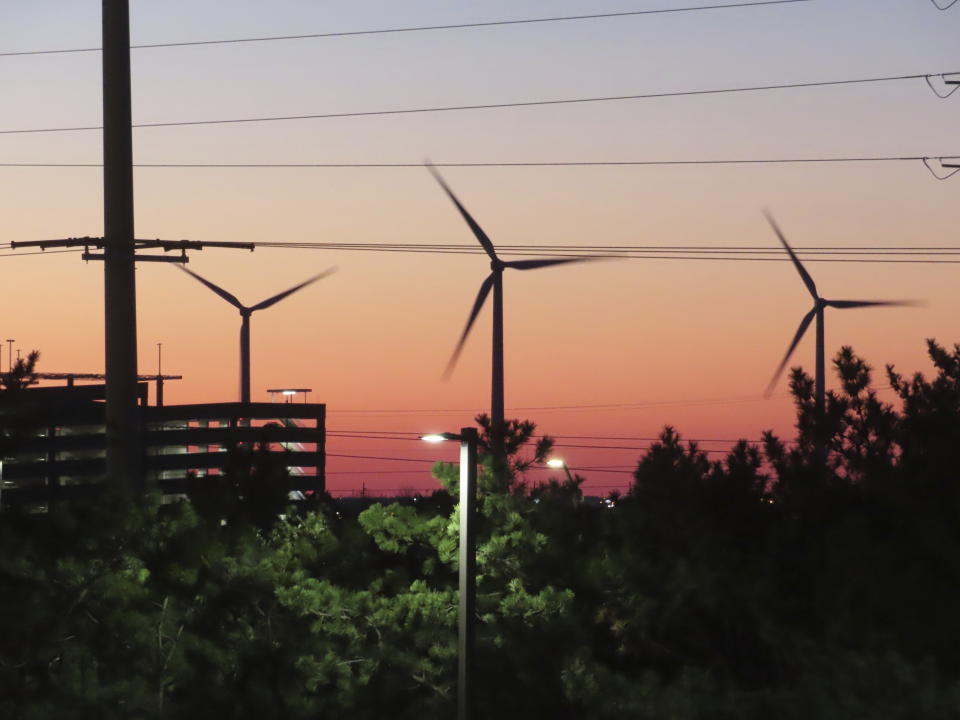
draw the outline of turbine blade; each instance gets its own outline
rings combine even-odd
[[[521,260],[504,262],[504,267],[522,270],[530,270],[572,263],[585,262],[601,259],[597,257],[581,256],[583,257],[554,258],[539,260]]]
[[[178,264],[176,267],[188,274],[207,287],[223,299],[238,309],[244,310],[245,306],[232,294],[183,266]]]
[[[804,316],[792,341],[783,359],[777,368],[773,376],[764,393],[765,397],[769,397],[774,387],[779,379],[791,356],[816,314],[816,306]]]
[[[844,309],[883,306],[905,307],[912,306],[917,306],[921,304],[916,301],[862,301],[840,300],[824,300],[825,305],[840,309]]]
[[[788,243],[785,237],[770,212],[765,210],[764,213],[766,218],[770,224],[789,255],[802,279],[808,290],[816,301],[819,298],[816,287],[812,278],[803,266]]]
[[[428,162],[426,166],[456,206],[464,219],[473,232],[483,248],[491,259],[496,260],[497,258],[494,246],[492,242],[483,230],[461,203],[432,164]]]
[[[468,336],[476,319],[484,304],[493,286],[494,280],[494,274],[492,273],[483,281],[466,324],[461,336],[443,374],[444,380],[448,379],[451,375]]]
[[[336,272],[338,268],[334,266],[327,270],[291,288],[269,298],[251,307],[250,310],[252,312],[268,308],[292,294],[305,287],[315,282]]]

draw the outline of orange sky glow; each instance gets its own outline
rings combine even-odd
[[[522,26],[133,51],[134,122],[339,112],[674,91],[960,70],[960,10],[939,12],[927,1],[812,1],[798,4]],[[667,423],[693,439],[757,439],[766,428],[791,436],[793,415],[785,378],[768,401],[761,395],[811,300],[790,263],[630,259],[505,274],[506,414],[531,419],[563,445],[609,445],[627,449],[557,448],[593,495],[625,487],[642,449]],[[942,101],[918,80],[802,90],[413,115],[135,130],[135,163],[380,163],[633,160],[870,156],[955,156],[960,154],[960,93]],[[211,249],[192,253],[189,267],[252,304],[335,264],[339,272],[252,318],[252,399],[267,400],[270,386],[309,387],[328,408],[328,488],[433,488],[428,462],[349,457],[455,460],[456,451],[401,439],[344,438],[343,431],[411,433],[458,429],[490,406],[490,309],[484,309],[451,380],[440,377],[489,265],[483,256],[260,248],[253,252]],[[939,183],[919,162],[810,165],[444,168],[445,179],[496,244],[779,246],[761,212],[769,207],[796,249],[813,246],[957,247],[960,176]],[[137,237],[255,242],[474,243],[472,234],[425,168],[268,169],[142,168],[135,171]],[[175,0],[131,3],[133,43],[380,28],[684,6],[682,2],[493,1],[480,6],[438,2],[237,2],[223,8]],[[827,356],[849,343],[879,371],[889,362],[904,372],[930,371],[923,341],[958,342],[959,264],[806,263],[828,299],[922,299],[924,307],[827,312]],[[156,343],[163,343],[163,371],[185,376],[166,388],[166,403],[227,401],[237,398],[239,316],[233,308],[169,264],[142,264],[137,269],[140,372],[156,372]],[[1,338],[16,338],[15,348],[41,350],[44,371],[99,372],[103,366],[103,267],[70,254],[13,257],[0,248]],[[0,56],[1,130],[100,124],[99,54]],[[102,233],[101,169],[0,167],[0,243]],[[0,9],[0,52],[99,45],[99,2],[59,0]],[[102,139],[96,131],[0,135],[0,163],[98,163]],[[812,370],[814,345],[811,331],[792,362]]]

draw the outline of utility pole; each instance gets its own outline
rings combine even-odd
[[[143,488],[144,479],[138,392],[135,261],[188,263],[186,250],[212,246],[254,250],[254,243],[146,240],[136,241],[134,233],[134,217],[129,14],[129,0],[102,0],[103,163],[104,173],[104,238],[83,237],[41,241],[11,242],[11,248],[39,247],[45,249],[52,247],[85,248],[80,259],[104,261],[106,432],[106,467],[107,479],[131,490]],[[135,255],[136,249],[164,249],[164,254]],[[170,250],[180,250],[180,257],[166,255]],[[90,247],[103,248],[103,253],[90,252]],[[12,365],[12,347],[8,359]]]
[[[137,402],[137,350],[132,139],[129,20],[129,0],[102,0],[103,145],[104,185],[104,265],[106,408],[106,459],[108,479],[131,489],[141,488],[143,482],[139,413]]]

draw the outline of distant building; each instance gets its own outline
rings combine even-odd
[[[243,444],[263,443],[283,458],[289,473],[287,491],[306,493],[325,490],[325,405],[312,403],[224,403],[152,406],[147,404],[147,383],[139,383],[140,435],[148,484],[170,494],[187,492],[210,477],[220,476],[230,460],[228,449]],[[104,384],[32,388],[0,393],[0,508],[14,504],[43,505],[58,497],[88,493],[105,475]]]

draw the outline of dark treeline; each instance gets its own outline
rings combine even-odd
[[[767,433],[760,448],[743,442],[718,463],[669,427],[639,462],[631,490],[611,507],[583,503],[579,480],[525,486],[523,467],[550,452],[548,439],[531,448],[532,423],[510,423],[511,476],[499,484],[481,472],[478,608],[479,718],[954,718],[960,714],[960,475],[960,346],[951,352],[929,343],[936,376],[904,378],[887,368],[899,408],[877,400],[868,366],[846,348],[834,360],[842,388],[828,396],[826,416],[818,428],[811,378],[794,370],[791,385],[797,408],[797,437],[789,444]],[[60,503],[44,514],[6,513],[0,520],[0,718],[439,718],[454,716],[456,652],[457,469],[443,464],[434,469],[445,490],[432,496],[350,512],[347,505],[320,497],[295,509],[269,488],[283,465],[261,449],[237,453],[227,481],[176,504],[104,493],[97,501]],[[818,460],[821,437],[828,443],[827,468]],[[15,438],[8,416],[4,435]]]

